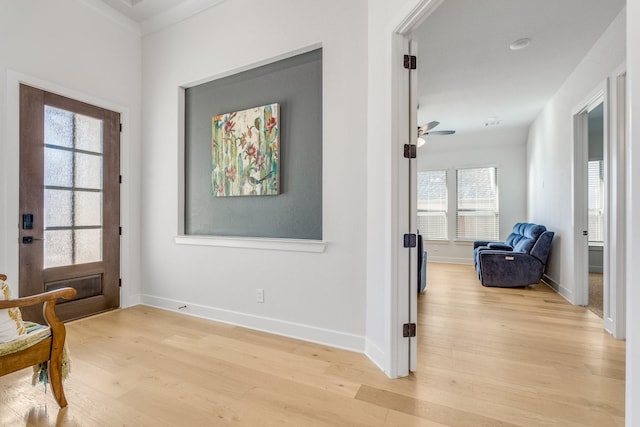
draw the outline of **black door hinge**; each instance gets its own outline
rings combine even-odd
[[[403,65],[405,69],[408,69],[413,70],[417,69],[417,60],[416,56],[412,55],[404,55],[404,60]]]
[[[408,159],[417,158],[417,146],[413,144],[404,144],[404,158],[410,158]]]
[[[120,225],[119,230],[119,235],[122,235],[122,228]]]
[[[403,325],[403,337],[416,337],[416,323],[406,323],[404,324]]]
[[[122,287],[122,280],[120,277],[119,282],[119,287]]]
[[[121,185],[122,181],[122,175],[119,175],[119,182]]]
[[[119,131],[122,132],[123,128],[123,126],[121,122],[119,125]]]
[[[415,234],[404,234],[403,239],[403,247],[406,248],[415,248],[417,245],[417,235]]]

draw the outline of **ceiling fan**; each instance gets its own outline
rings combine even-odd
[[[424,125],[418,127],[418,133],[417,146],[420,147],[424,145],[426,141],[425,142],[424,136],[429,135],[448,135],[455,134],[455,130],[449,130],[433,131],[432,129],[439,125],[441,123],[437,121],[431,121]]]

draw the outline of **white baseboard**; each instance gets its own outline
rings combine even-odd
[[[122,296],[121,294],[121,305],[120,303],[121,308],[125,308],[134,306],[142,304],[141,299],[141,295],[139,294],[134,294],[136,295]]]
[[[473,265],[473,259],[469,258],[448,257],[444,257],[432,256],[428,254],[427,257],[427,262],[454,264]]]
[[[157,297],[150,295],[141,295],[141,304],[193,316],[238,326],[324,345],[360,353],[364,353],[365,345],[365,337],[357,335],[286,321],[216,308],[188,302]],[[181,310],[177,308],[187,306]]]
[[[545,274],[543,274],[542,282],[546,284],[557,293],[567,300],[567,301],[573,305],[573,293],[568,289],[555,281]]]
[[[365,344],[365,349],[364,353],[370,360],[373,363],[382,371],[387,375],[389,375],[389,373],[385,367],[388,366],[384,352],[377,345],[370,341],[371,340],[366,339]]]

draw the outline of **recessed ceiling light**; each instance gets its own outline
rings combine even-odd
[[[511,50],[520,50],[525,48],[529,46],[531,42],[531,39],[527,38],[523,38],[517,40],[513,42],[509,46]]]

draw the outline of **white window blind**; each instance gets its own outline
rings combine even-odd
[[[604,220],[603,216],[604,200],[603,160],[595,160],[593,161],[588,161],[588,234],[590,242],[603,242],[603,237]]]
[[[498,177],[498,170],[494,167],[481,168],[457,169],[457,187],[456,238],[462,240],[497,240],[499,233]]]
[[[448,240],[447,213],[448,200],[447,187],[447,173],[445,169],[440,171],[430,171],[418,172],[418,195],[417,199],[418,217],[418,231],[427,240]]]

